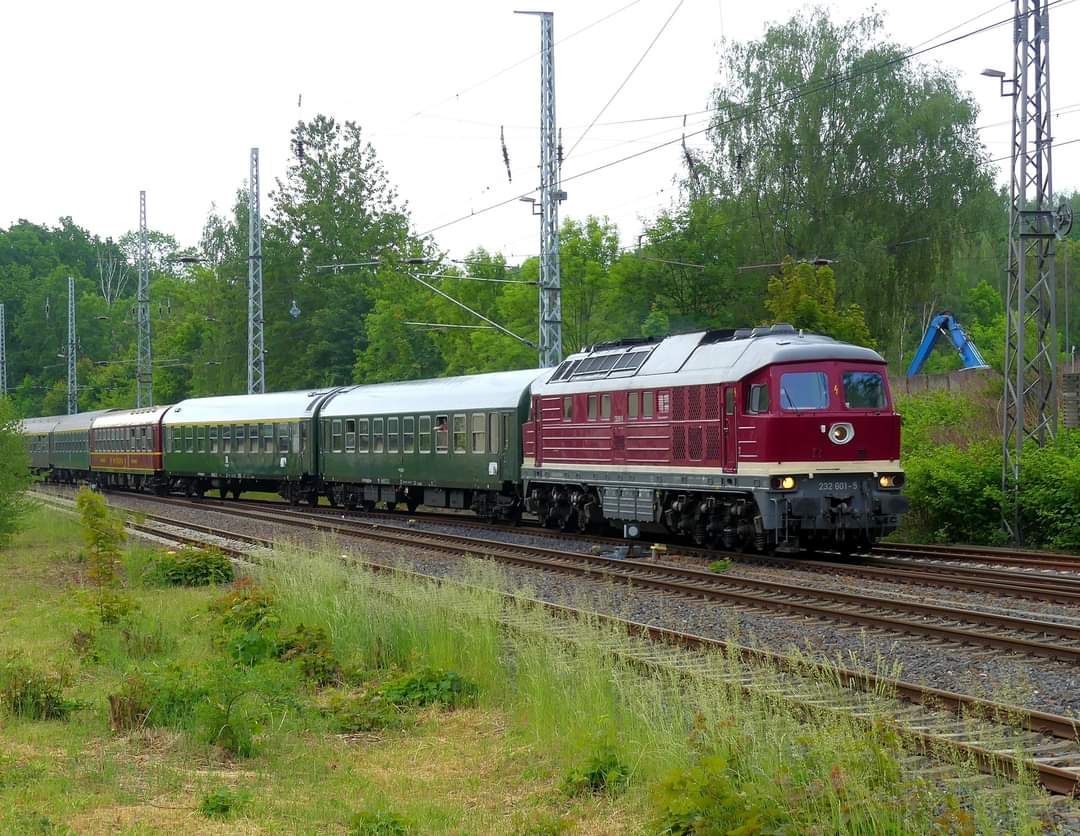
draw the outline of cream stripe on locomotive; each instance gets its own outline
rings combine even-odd
[[[798,461],[779,463],[740,463],[736,472],[714,467],[700,467],[684,468],[668,466],[581,463],[573,462],[548,462],[538,467],[534,459],[526,458],[523,463],[523,468],[547,472],[568,470],[577,471],[590,471],[600,473],[629,473],[707,476],[760,476],[826,473],[868,473],[876,475],[880,472],[896,473],[902,471],[898,460],[819,461]],[[531,477],[538,481],[544,481],[553,477]]]

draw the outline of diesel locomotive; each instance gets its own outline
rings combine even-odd
[[[52,480],[167,493],[239,495],[244,491],[275,491],[293,503],[321,501],[346,508],[469,508],[485,518],[515,521],[529,511],[550,527],[585,530],[615,525],[629,537],[666,529],[701,544],[783,551],[862,548],[895,529],[906,507],[899,456],[900,420],[894,408],[883,358],[874,351],[783,326],[697,332],[653,340],[627,340],[594,345],[567,358],[557,368],[255,395],[194,398],[169,406],[25,420],[32,467]]]

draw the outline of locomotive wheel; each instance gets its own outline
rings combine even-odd
[[[578,513],[576,509],[571,508],[567,514],[559,519],[558,526],[560,530],[565,532],[575,530],[578,526]]]

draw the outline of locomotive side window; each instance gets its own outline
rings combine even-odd
[[[473,453],[481,454],[485,453],[487,444],[486,439],[486,416],[482,413],[473,413],[472,418],[471,443],[471,449]]]
[[[601,417],[605,419],[610,419],[612,414],[612,396],[609,394],[604,394],[601,398]]]
[[[563,415],[564,421],[571,421],[573,413],[573,399],[570,395],[563,398]]]
[[[654,417],[655,411],[655,393],[651,391],[642,392],[642,413],[643,417],[650,418]]]
[[[358,420],[357,443],[357,452],[362,453],[368,453],[370,449],[369,434],[369,419],[363,418]]]
[[[748,412],[753,413],[767,413],[770,407],[768,386],[765,384],[753,384],[750,388]]]
[[[436,453],[444,454],[448,452],[449,434],[448,415],[437,415],[435,421],[435,449]]]
[[[356,449],[356,418],[345,419],[345,453],[354,453]]]
[[[419,419],[419,453],[431,453],[431,416],[421,416]]]
[[[640,393],[636,392],[630,392],[628,395],[628,405],[627,414],[629,418],[637,418],[639,414]]]
[[[384,453],[384,419],[380,418],[376,418],[372,420],[372,428],[373,440],[372,449],[374,453],[379,454]]]
[[[396,417],[387,418],[387,452],[392,453],[397,453],[399,449],[399,419]]]
[[[851,409],[883,409],[886,405],[884,382],[882,375],[875,372],[844,372],[843,379],[845,406]]]
[[[827,378],[825,372],[790,372],[781,375],[780,388],[780,405],[782,409],[796,412],[806,409],[822,409],[827,408],[829,403]]]
[[[597,414],[597,395],[588,395],[587,419],[591,421],[596,420]]]
[[[466,441],[466,416],[463,414],[457,414],[453,416],[453,440],[454,446],[453,450],[455,454],[463,454],[467,452]]]
[[[402,419],[402,451],[407,454],[415,453],[415,418],[411,416],[407,416]]]
[[[736,409],[736,405],[735,392],[734,388],[727,388],[725,391],[725,414],[729,416],[734,416]]]

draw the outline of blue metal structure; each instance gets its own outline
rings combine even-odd
[[[982,355],[952,314],[948,312],[942,312],[932,318],[907,372],[908,378],[917,375],[929,358],[940,336],[945,335],[961,355],[964,369],[972,369],[989,368]]]

